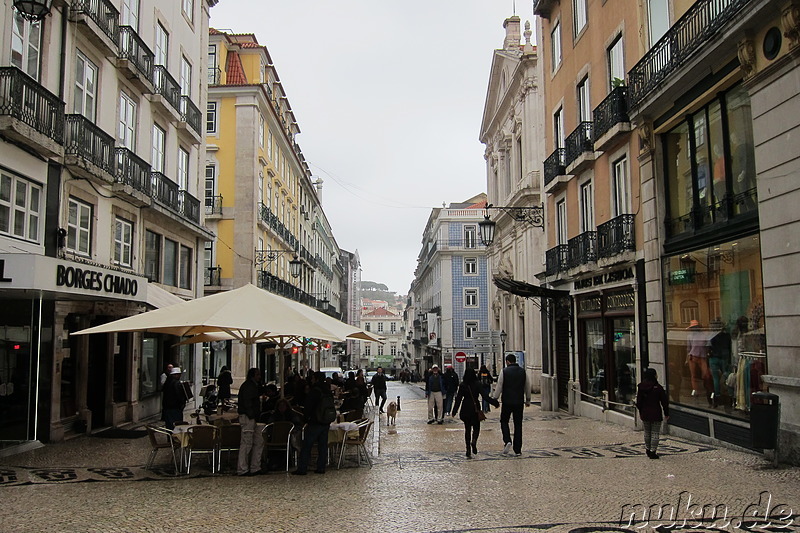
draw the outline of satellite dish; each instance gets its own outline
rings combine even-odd
[[[218,340],[211,342],[211,346],[214,350],[215,351],[221,351],[225,350],[226,346],[226,341]]]

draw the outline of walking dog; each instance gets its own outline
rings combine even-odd
[[[386,411],[387,417],[387,425],[396,425],[396,415],[398,410],[396,401],[393,401],[388,404]]]

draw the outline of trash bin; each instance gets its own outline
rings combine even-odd
[[[776,449],[780,414],[779,397],[774,394],[766,392],[753,392],[751,396],[750,423],[752,444],[753,448],[760,449]]]

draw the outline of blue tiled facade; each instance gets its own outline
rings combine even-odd
[[[488,319],[489,315],[488,288],[488,270],[484,247],[476,242],[475,248],[464,249],[464,226],[469,225],[477,227],[477,222],[469,223],[450,223],[449,228],[449,237],[451,246],[461,250],[452,256],[452,328],[453,349],[472,349],[473,339],[464,339],[464,322],[473,320],[478,322],[477,331],[485,331],[489,329]],[[478,307],[464,307],[464,289],[478,289]],[[477,260],[477,274],[464,274],[464,258],[473,257]]]

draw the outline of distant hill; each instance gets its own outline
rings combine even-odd
[[[389,291],[388,287],[384,284],[371,281],[361,281],[361,297],[373,300],[384,300],[391,306],[397,306],[401,304],[395,291]]]

